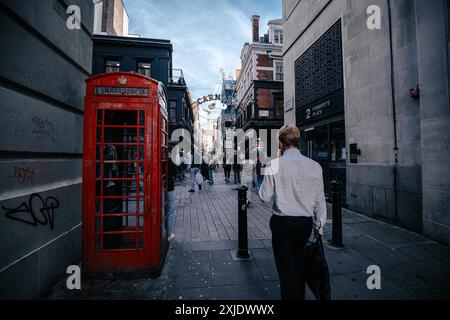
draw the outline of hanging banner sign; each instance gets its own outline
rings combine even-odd
[[[221,95],[219,94],[211,94],[207,96],[203,96],[203,97],[196,100],[192,105],[193,108],[195,108],[204,103],[211,101],[216,101],[221,99]]]

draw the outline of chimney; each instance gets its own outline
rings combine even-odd
[[[252,36],[253,42],[259,42],[259,24],[260,16],[256,15],[253,15],[252,18]]]

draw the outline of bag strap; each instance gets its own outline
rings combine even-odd
[[[319,219],[319,226],[317,229],[316,226],[315,222],[313,222],[313,226],[314,234],[315,238],[318,238],[319,234],[319,231],[321,227],[321,222]]]

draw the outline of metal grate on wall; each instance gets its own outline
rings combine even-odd
[[[295,61],[295,87],[296,107],[301,108],[340,89],[343,89],[342,41],[341,20],[339,20],[326,32],[301,56]]]

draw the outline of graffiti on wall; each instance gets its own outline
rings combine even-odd
[[[30,184],[32,187],[34,183],[34,176],[35,174],[34,169],[22,167],[14,167],[14,174],[8,178],[10,178],[16,180],[19,185],[26,186]]]
[[[59,207],[59,203],[57,199],[51,196],[44,199],[41,195],[34,193],[29,196],[28,203],[24,202],[15,208],[8,208],[4,206],[1,207],[5,212],[5,217],[9,219],[21,222],[29,225],[36,226],[42,225],[43,226],[49,225],[50,229],[54,231],[54,221],[56,209]]]
[[[33,126],[32,135],[40,139],[46,139],[55,142],[55,126],[54,122],[50,121],[49,120],[35,115],[32,119]]]

